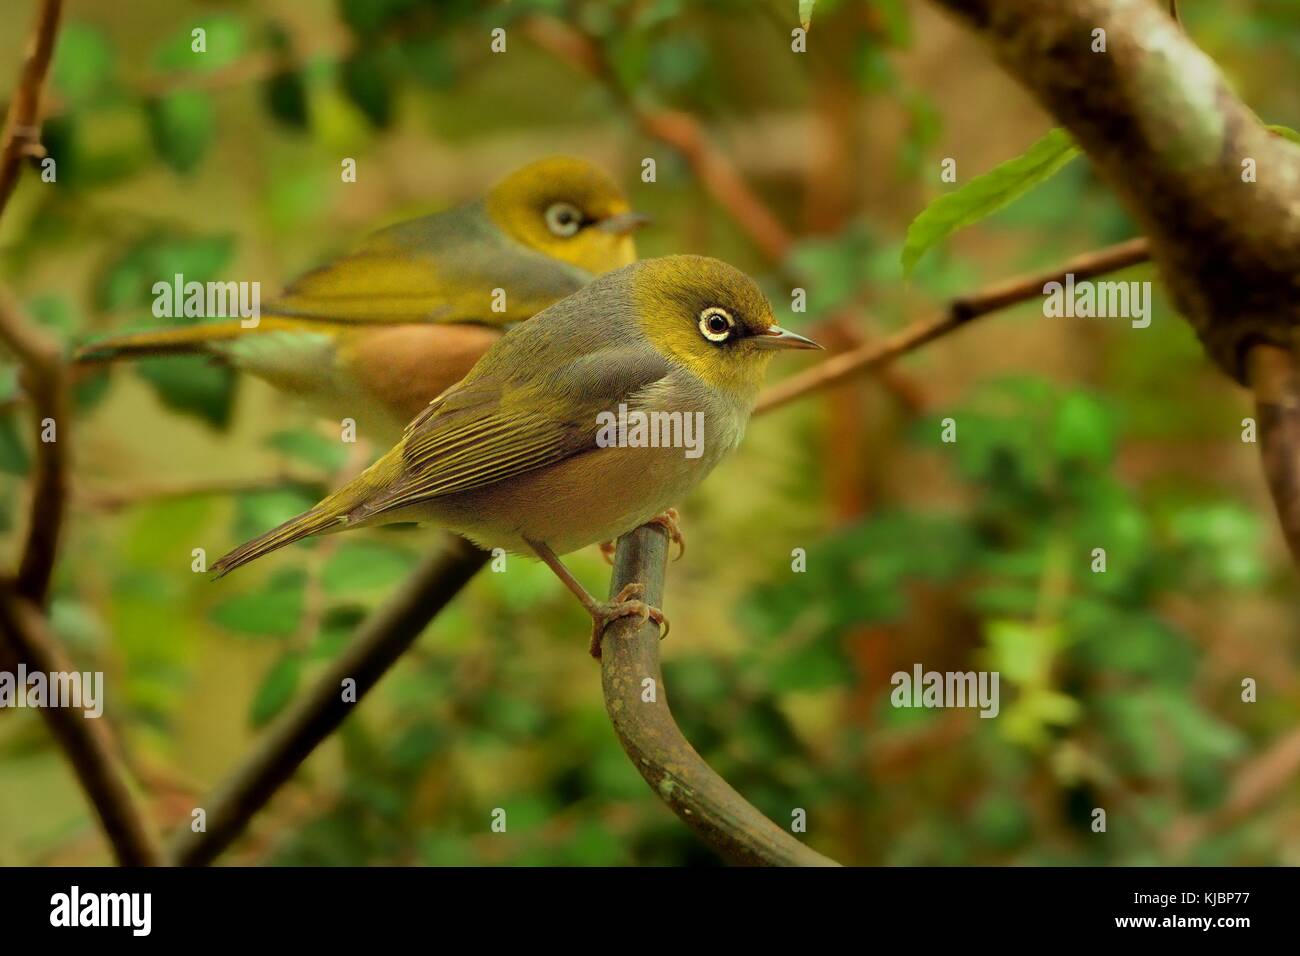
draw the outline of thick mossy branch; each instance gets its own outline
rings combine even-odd
[[[624,617],[611,624],[603,635],[601,665],[605,707],[624,750],[655,793],[725,861],[740,865],[836,866],[836,862],[810,849],[765,817],[710,768],[683,736],[670,713],[659,661],[659,631],[655,624]],[[611,597],[631,582],[644,584],[646,602],[662,607],[668,539],[662,526],[644,526],[619,539],[611,585]]]
[[[1214,62],[1195,46],[1162,7],[1147,0],[1073,0],[1046,4],[1040,0],[935,0],[962,17],[990,42],[997,58],[1072,133],[1151,239],[1153,258],[1179,309],[1191,322],[1216,364],[1242,384],[1247,383],[1246,354],[1259,341],[1290,349],[1290,329],[1300,323],[1300,148],[1269,132],[1250,109],[1232,93]],[[1101,37],[1104,30],[1105,52],[1093,52]]]

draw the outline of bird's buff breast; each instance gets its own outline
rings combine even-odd
[[[739,435],[709,431],[706,419],[702,454],[697,458],[686,458],[683,448],[619,447],[600,448],[547,467],[474,491],[445,496],[428,503],[429,519],[460,533],[487,549],[499,547],[518,553],[532,553],[527,541],[541,541],[560,555],[628,532],[680,501],[735,445]]]

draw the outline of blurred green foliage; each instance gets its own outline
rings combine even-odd
[[[687,736],[723,776],[780,825],[805,808],[810,845],[849,864],[1296,863],[1294,782],[1240,820],[1215,817],[1241,770],[1295,725],[1297,623],[1292,582],[1241,426],[1245,402],[1210,369],[1170,304],[1158,298],[1150,330],[1048,322],[1026,307],[931,345],[905,371],[926,395],[919,414],[867,383],[752,423],[744,448],[682,507],[689,552],[669,573],[665,687]],[[1083,162],[1072,163],[1014,203],[943,239],[903,281],[907,223],[951,187],[938,179],[941,158],[959,156],[961,175],[997,166],[1047,125],[970,42],[927,8],[894,0],[818,0],[805,56],[789,52],[797,0],[438,0],[314,0],[289,6],[143,2],[73,9],[58,42],[44,141],[59,170],[55,189],[28,173],[0,231],[0,271],[37,321],[68,346],[109,330],[148,328],[154,281],[245,278],[284,283],[374,227],[479,194],[496,175],[537,156],[578,151],[602,160],[657,223],[640,241],[644,255],[691,250],[735,261],[764,283],[784,324],[824,333],[850,311],[856,335],[882,335],[969,288],[1131,235],[1135,227]],[[307,543],[217,584],[192,570],[194,548],[210,557],[304,509],[364,461],[301,409],[210,362],[164,358],[78,378],[73,510],[51,616],[78,661],[109,673],[109,708],[157,820],[176,826],[432,546],[431,534],[396,529]],[[256,824],[231,860],[274,864],[713,864],[715,860],[645,787],[607,725],[581,611],[542,565],[511,557],[503,573],[482,572]],[[33,715],[0,713],[0,863],[104,861],[83,801]],[[1275,82],[1300,60],[1300,13],[1291,4],[1185,4],[1185,23],[1267,120],[1300,126],[1300,91]],[[797,238],[788,262],[769,263],[694,177],[687,159],[642,133],[630,108],[690,112]],[[889,706],[890,674],[919,664],[938,670],[998,669],[1004,694],[999,718]],[[0,528],[16,554],[31,446],[16,373],[0,367]],[[575,27],[609,67],[603,82],[529,40],[537,15]],[[609,572],[594,552],[568,559],[591,588]],[[1188,820],[1214,823],[1188,848],[1172,840]],[[359,157],[360,182],[339,185],[339,157]],[[790,313],[793,281],[808,289],[807,312]],[[1242,678],[1260,681],[1259,704],[1241,703]],[[644,156],[658,159],[658,182],[638,182]],[[490,52],[490,30],[507,29],[508,53]],[[1089,830],[1097,806],[1108,809],[1109,833]]]

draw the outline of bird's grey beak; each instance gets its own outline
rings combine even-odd
[[[651,221],[651,217],[645,214],[631,211],[603,218],[597,225],[597,229],[620,236],[629,235]]]
[[[821,350],[823,347],[808,338],[773,324],[762,334],[753,336],[750,340],[756,347],[766,349],[812,349]]]

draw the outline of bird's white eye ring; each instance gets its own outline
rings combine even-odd
[[[735,325],[735,321],[731,314],[721,307],[708,307],[701,312],[699,320],[699,329],[702,335],[711,342],[720,343],[728,339]]]
[[[551,233],[560,238],[569,238],[576,234],[583,225],[583,216],[580,210],[570,203],[561,201],[553,204],[547,208],[544,215],[547,227]]]

